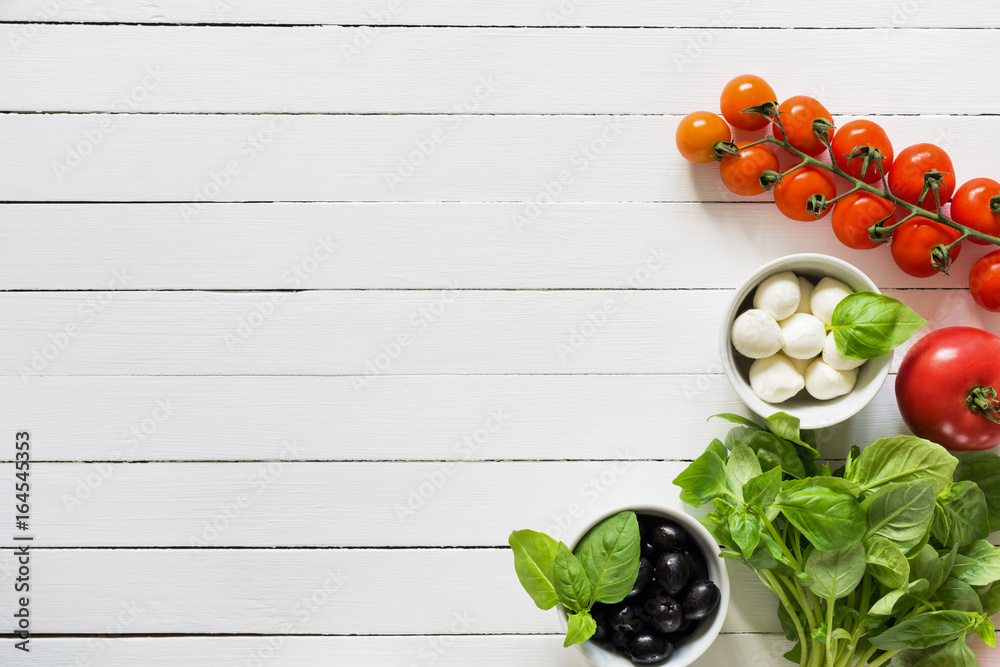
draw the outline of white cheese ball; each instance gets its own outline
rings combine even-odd
[[[798,278],[790,270],[770,276],[760,283],[756,290],[753,300],[753,307],[768,312],[777,321],[785,319],[795,313],[799,305],[801,296]]]
[[[782,352],[788,356],[797,359],[811,359],[822,353],[826,336],[825,325],[814,315],[803,313],[796,313],[787,319],[780,322],[781,336],[783,341]]]
[[[806,371],[809,366],[815,359],[815,357],[806,359],[798,359],[789,357],[789,359],[798,372],[804,377]]]
[[[849,359],[841,355],[837,348],[833,332],[829,332],[823,347],[822,358],[825,363],[837,370],[845,371],[857,368],[864,364],[866,360],[862,360]]]
[[[805,376],[805,388],[810,395],[819,400],[826,400],[838,397],[848,393],[852,390],[856,382],[858,370],[854,369],[842,371],[832,367],[819,358],[808,367]]]
[[[830,277],[823,277],[813,290],[810,301],[811,313],[827,325],[831,323],[834,310],[841,300],[854,292],[845,283]]]
[[[770,314],[762,310],[756,309],[751,309],[738,316],[734,322],[731,331],[731,341],[738,352],[751,359],[759,359],[768,357],[773,355],[781,349],[783,342],[779,325]]]
[[[799,392],[805,385],[803,376],[798,372],[789,358],[779,353],[767,358],[754,361],[750,368],[749,375],[751,387],[757,396],[768,403],[779,403],[789,399]]]
[[[797,277],[799,283],[800,291],[800,302],[796,312],[811,314],[811,307],[810,303],[814,285],[807,279],[801,276]]]

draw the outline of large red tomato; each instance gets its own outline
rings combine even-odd
[[[996,397],[996,390],[1000,390],[1000,337],[984,330],[970,327],[948,327],[931,332],[915,343],[907,353],[899,368],[895,386],[897,402],[904,421],[915,434],[954,450],[984,450],[1000,444],[1000,422],[1000,402]],[[969,403],[983,405],[980,409],[971,408]]]

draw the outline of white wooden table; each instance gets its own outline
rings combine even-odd
[[[0,665],[354,666],[583,665],[577,652],[562,650],[556,614],[537,611],[517,584],[505,538],[513,528],[565,532],[624,502],[678,502],[669,480],[726,426],[705,419],[714,412],[746,412],[720,372],[717,321],[732,288],[764,261],[795,251],[827,252],[854,263],[937,326],[968,323],[1000,332],[1000,319],[976,309],[962,286],[978,247],[966,248],[952,275],[919,282],[897,271],[885,250],[862,254],[839,247],[826,223],[791,223],[765,199],[740,200],[723,189],[714,166],[692,167],[675,154],[672,135],[680,116],[698,108],[715,109],[721,87],[733,75],[751,71],[767,78],[781,95],[813,94],[840,118],[876,114],[897,147],[928,140],[949,150],[960,179],[1000,174],[996,156],[1000,10],[994,2],[840,1],[812,10],[799,3],[584,0],[284,0],[2,0],[0,16],[0,378],[3,389],[0,491],[0,616],[8,633],[14,608],[13,433],[30,429],[33,445],[30,655],[0,639]],[[735,593],[724,633],[698,665],[780,665],[786,648],[769,596],[743,568],[731,567]],[[821,435],[827,457],[903,430],[889,379],[876,401],[844,427]]]

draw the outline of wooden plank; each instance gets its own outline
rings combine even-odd
[[[343,375],[341,382],[356,392],[375,391],[383,375],[440,374],[712,373],[719,367],[720,316],[732,295],[725,290],[513,291],[398,291],[265,293],[190,292],[0,293],[0,307],[7,316],[0,325],[0,374],[16,376],[28,384],[32,375]],[[967,290],[887,290],[903,300],[930,322],[928,329],[961,323],[1000,332],[1000,315],[978,309]]]
[[[25,111],[413,113],[685,113],[702,107],[715,108],[723,84],[734,75],[733,54],[739,53],[739,69],[770,77],[779,97],[808,93],[821,98],[833,113],[904,113],[979,114],[996,110],[975,78],[952,76],[972,61],[986,67],[997,63],[994,33],[984,30],[902,30],[716,30],[705,28],[676,30],[338,27],[271,28],[265,33],[238,27],[82,26],[78,25],[0,25],[0,109]],[[813,70],[787,67],[802,51],[834,52],[844,44],[863,42],[869,59],[880,64],[880,77],[858,77],[854,61],[829,58],[824,62],[823,83],[817,82]],[[912,95],[903,87],[883,83],[910,79],[919,60],[922,78],[951,82],[947,96]],[[923,59],[930,38],[935,45],[935,59]],[[988,14],[1000,16],[995,6]]]
[[[26,385],[17,377],[0,378],[0,391],[6,398],[0,417],[0,432],[31,430],[35,459],[42,461],[435,460],[571,460],[696,458],[712,438],[725,434],[728,424],[707,418],[712,411],[749,414],[722,374],[674,375],[387,376],[359,395],[340,377],[35,377]],[[898,415],[892,377],[868,407],[841,428],[820,431],[822,450],[826,458],[843,458],[851,445],[864,446],[886,435],[908,432]],[[12,460],[13,450],[3,450],[0,459]],[[491,411],[504,419],[501,429]],[[282,447],[285,441],[297,444],[295,448]]]
[[[122,622],[122,634],[176,633],[297,634],[486,634],[557,633],[562,631],[555,611],[539,611],[516,581],[510,549],[354,550],[303,549],[71,550],[32,550],[32,575],[39,583],[31,602],[36,633],[107,633],[110,623]],[[733,594],[724,632],[780,632],[774,598],[746,567],[729,567]],[[0,598],[0,610],[9,618],[13,612],[11,595]]]
[[[880,287],[965,287],[968,266],[992,248],[967,244],[954,272],[932,280],[913,278],[897,269],[884,247],[877,252],[844,249],[826,224],[808,225],[787,221],[769,204],[553,204],[527,225],[518,226],[514,219],[525,206],[517,203],[281,204],[214,204],[204,207],[190,224],[182,224],[175,204],[34,205],[0,206],[0,286],[9,290],[107,290],[114,272],[126,269],[132,277],[125,286],[115,282],[111,289],[382,289],[445,288],[453,281],[467,288],[539,289],[562,288],[612,288],[632,283],[644,288],[735,288],[764,261],[805,250],[839,256],[864,270]],[[705,270],[705,254],[689,249],[702,247],[727,259]]]
[[[523,204],[517,223],[526,229],[541,217],[550,201],[680,202],[741,200],[721,185],[716,165],[691,165],[677,155],[673,140],[678,116],[595,116],[279,115],[204,115],[4,114],[0,116],[0,136],[6,149],[0,157],[0,201],[193,202],[175,206],[178,225],[197,223],[207,201],[514,201]],[[1000,132],[1000,118],[993,116],[893,117],[879,119],[899,147],[920,141],[936,142],[950,151],[960,180],[993,173],[995,166],[989,154],[981,150],[980,138]]]

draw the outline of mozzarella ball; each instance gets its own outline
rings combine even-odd
[[[762,310],[751,309],[738,316],[734,322],[731,331],[731,340],[738,352],[751,359],[758,359],[772,356],[781,349],[783,342],[779,325],[771,315]]]
[[[844,371],[835,369],[822,360],[817,358],[808,368],[805,375],[805,386],[808,393],[815,398],[821,400],[828,400],[849,393],[853,388],[856,382],[858,372],[857,368]]]
[[[804,379],[786,355],[779,353],[770,357],[754,361],[750,368],[749,375],[751,387],[757,396],[768,403],[780,403],[794,396],[804,387]]]
[[[845,283],[830,277],[823,277],[813,290],[810,301],[811,312],[827,326],[831,323],[834,310],[841,300],[854,292]]]
[[[802,313],[797,313],[779,323],[783,343],[782,352],[790,357],[798,359],[811,359],[822,353],[826,336],[825,326],[818,318],[810,314]]]
[[[789,357],[789,360],[800,374],[804,376],[807,369],[815,359],[815,357],[811,358],[803,359],[798,359]]]
[[[799,283],[800,291],[800,301],[796,312],[811,314],[811,308],[810,301],[814,286],[809,280],[801,276],[797,277]]]
[[[756,290],[753,300],[754,308],[766,311],[777,321],[785,319],[795,313],[799,305],[801,295],[797,277],[790,270],[770,276],[760,283]]]
[[[864,364],[866,360],[862,359],[861,360],[849,359],[841,355],[837,348],[833,332],[829,332],[823,347],[822,358],[825,363],[837,370],[845,371],[857,368]]]

